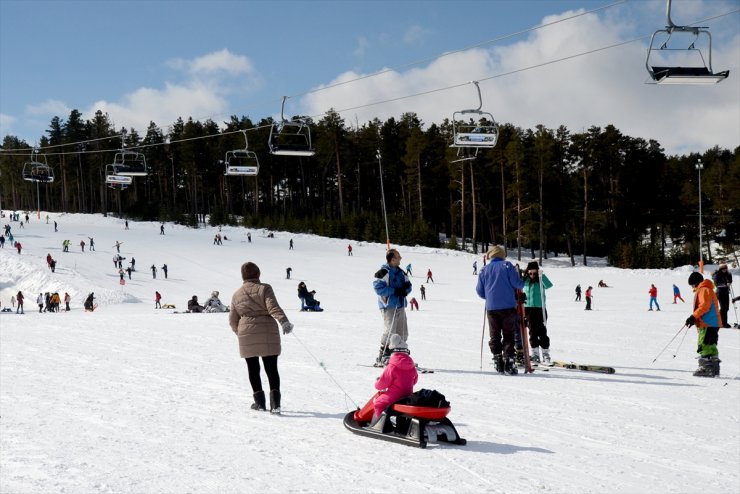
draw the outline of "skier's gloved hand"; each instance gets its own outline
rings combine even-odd
[[[527,299],[527,297],[525,293],[524,292],[520,292],[518,295],[518,302],[521,303],[525,303]]]
[[[411,282],[407,281],[403,284],[403,288],[406,290],[410,289],[412,285],[411,286]]]
[[[385,269],[383,268],[381,269],[374,274],[375,278],[380,279],[381,279],[386,276],[386,274],[389,272]]]
[[[394,293],[395,296],[400,297],[405,297],[406,295],[406,289],[402,287],[397,287],[399,288],[395,288]]]
[[[687,318],[685,322],[686,326],[690,327],[694,325],[696,323],[696,319],[694,315],[693,314]]]
[[[286,321],[280,326],[282,326],[283,334],[286,335],[292,332],[294,326],[291,322],[287,321]]]

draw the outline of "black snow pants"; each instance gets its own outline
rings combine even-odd
[[[517,328],[517,315],[515,307],[510,309],[493,310],[487,311],[490,337],[489,347],[494,355],[503,354],[504,357],[509,357],[513,358],[515,354],[514,341]]]
[[[530,308],[525,308],[526,319],[529,330],[530,344],[530,348],[535,348],[540,347],[543,349],[549,349],[550,345],[550,340],[547,334],[547,329],[544,323],[543,310],[538,307],[532,307]]]

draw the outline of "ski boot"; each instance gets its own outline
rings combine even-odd
[[[541,349],[542,357],[542,362],[546,364],[550,364],[551,362],[551,358],[550,356],[549,349],[543,349],[545,348]]]
[[[531,352],[530,361],[533,363],[540,363],[540,360],[539,347],[532,347]]]
[[[505,369],[504,360],[501,354],[495,354],[493,358],[496,371],[501,374],[503,374]]]
[[[515,358],[513,357],[508,357],[505,364],[504,373],[507,375],[514,375],[518,374],[518,370],[516,364]]]
[[[385,367],[387,364],[390,357],[390,350],[386,347],[381,347],[377,358],[373,366],[376,367]]]
[[[270,390],[270,414],[281,414],[281,394],[280,390]]]
[[[517,348],[515,351],[515,355],[517,366],[522,367],[524,367],[525,363],[524,357],[524,353],[522,348]]]
[[[699,367],[693,374],[693,376],[698,377],[714,377],[719,374],[719,361],[718,357],[706,356],[708,357],[699,357],[698,361]],[[717,374],[715,374],[715,364],[714,359],[716,359]]]
[[[720,365],[719,365],[721,361],[717,355],[710,357],[710,362],[712,366],[713,374],[714,377],[719,377],[720,375]]]
[[[262,411],[266,411],[266,399],[264,391],[258,391],[253,394],[254,402],[250,408],[253,410]]]

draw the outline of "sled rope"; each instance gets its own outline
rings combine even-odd
[[[317,363],[324,371],[331,380],[343,393],[345,397],[345,404],[347,397],[355,406],[355,410],[360,408],[356,402],[352,398],[342,387],[334,378],[329,372],[322,361],[319,360],[306,346],[298,337],[295,332],[290,332],[300,344],[306,351]]]

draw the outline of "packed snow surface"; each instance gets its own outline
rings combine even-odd
[[[482,268],[482,255],[419,247],[399,247],[403,265],[413,264],[413,291],[421,310],[408,313],[411,357],[436,373],[421,375],[417,387],[439,390],[452,404],[451,419],[468,444],[463,446],[435,445],[422,449],[356,436],[343,427],[342,416],[371,397],[379,370],[369,366],[377,355],[383,324],[370,282],[384,260],[384,245],[280,232],[223,227],[224,245],[212,245],[216,227],[193,229],[167,223],[161,236],[158,223],[131,222],[127,231],[122,219],[89,215],[43,214],[24,227],[12,221],[13,233],[24,246],[21,256],[7,243],[0,251],[0,301],[5,308],[19,289],[26,295],[25,315],[0,313],[0,491],[4,493],[92,492],[551,492],[555,493],[608,492],[740,492],[740,330],[720,330],[721,378],[695,378],[696,330],[680,331],[691,310],[690,267],[673,270],[619,270],[596,258],[572,268],[567,257],[550,257],[542,267],[555,286],[547,292],[552,359],[616,367],[613,375],[554,369],[509,377],[495,374],[487,344],[481,353],[484,308],[474,289],[473,260]],[[154,307],[155,289],[180,312],[193,294],[202,302],[216,289],[226,305],[241,283],[240,264],[255,261],[296,329],[284,338],[280,364],[283,416],[249,410],[251,395],[246,366],[225,314],[185,314]],[[72,311],[39,314],[34,298],[45,291],[70,292]],[[326,310],[321,313],[300,312],[296,289],[302,279]],[[137,271],[122,286],[112,260],[118,240],[125,269],[134,257]],[[593,312],[574,300],[575,285],[594,286]],[[647,311],[651,282],[658,286],[661,311]],[[82,301],[92,290],[100,307],[92,314],[82,311]],[[679,285],[686,303],[672,304],[672,284]],[[96,252],[80,251],[79,241],[94,237]],[[430,268],[435,282],[426,284],[426,301],[418,293]],[[58,261],[55,274],[46,269],[47,252]],[[61,252],[64,239],[72,240],[70,253]],[[168,279],[164,279],[160,267],[168,264]],[[602,278],[611,288],[596,287]]]

